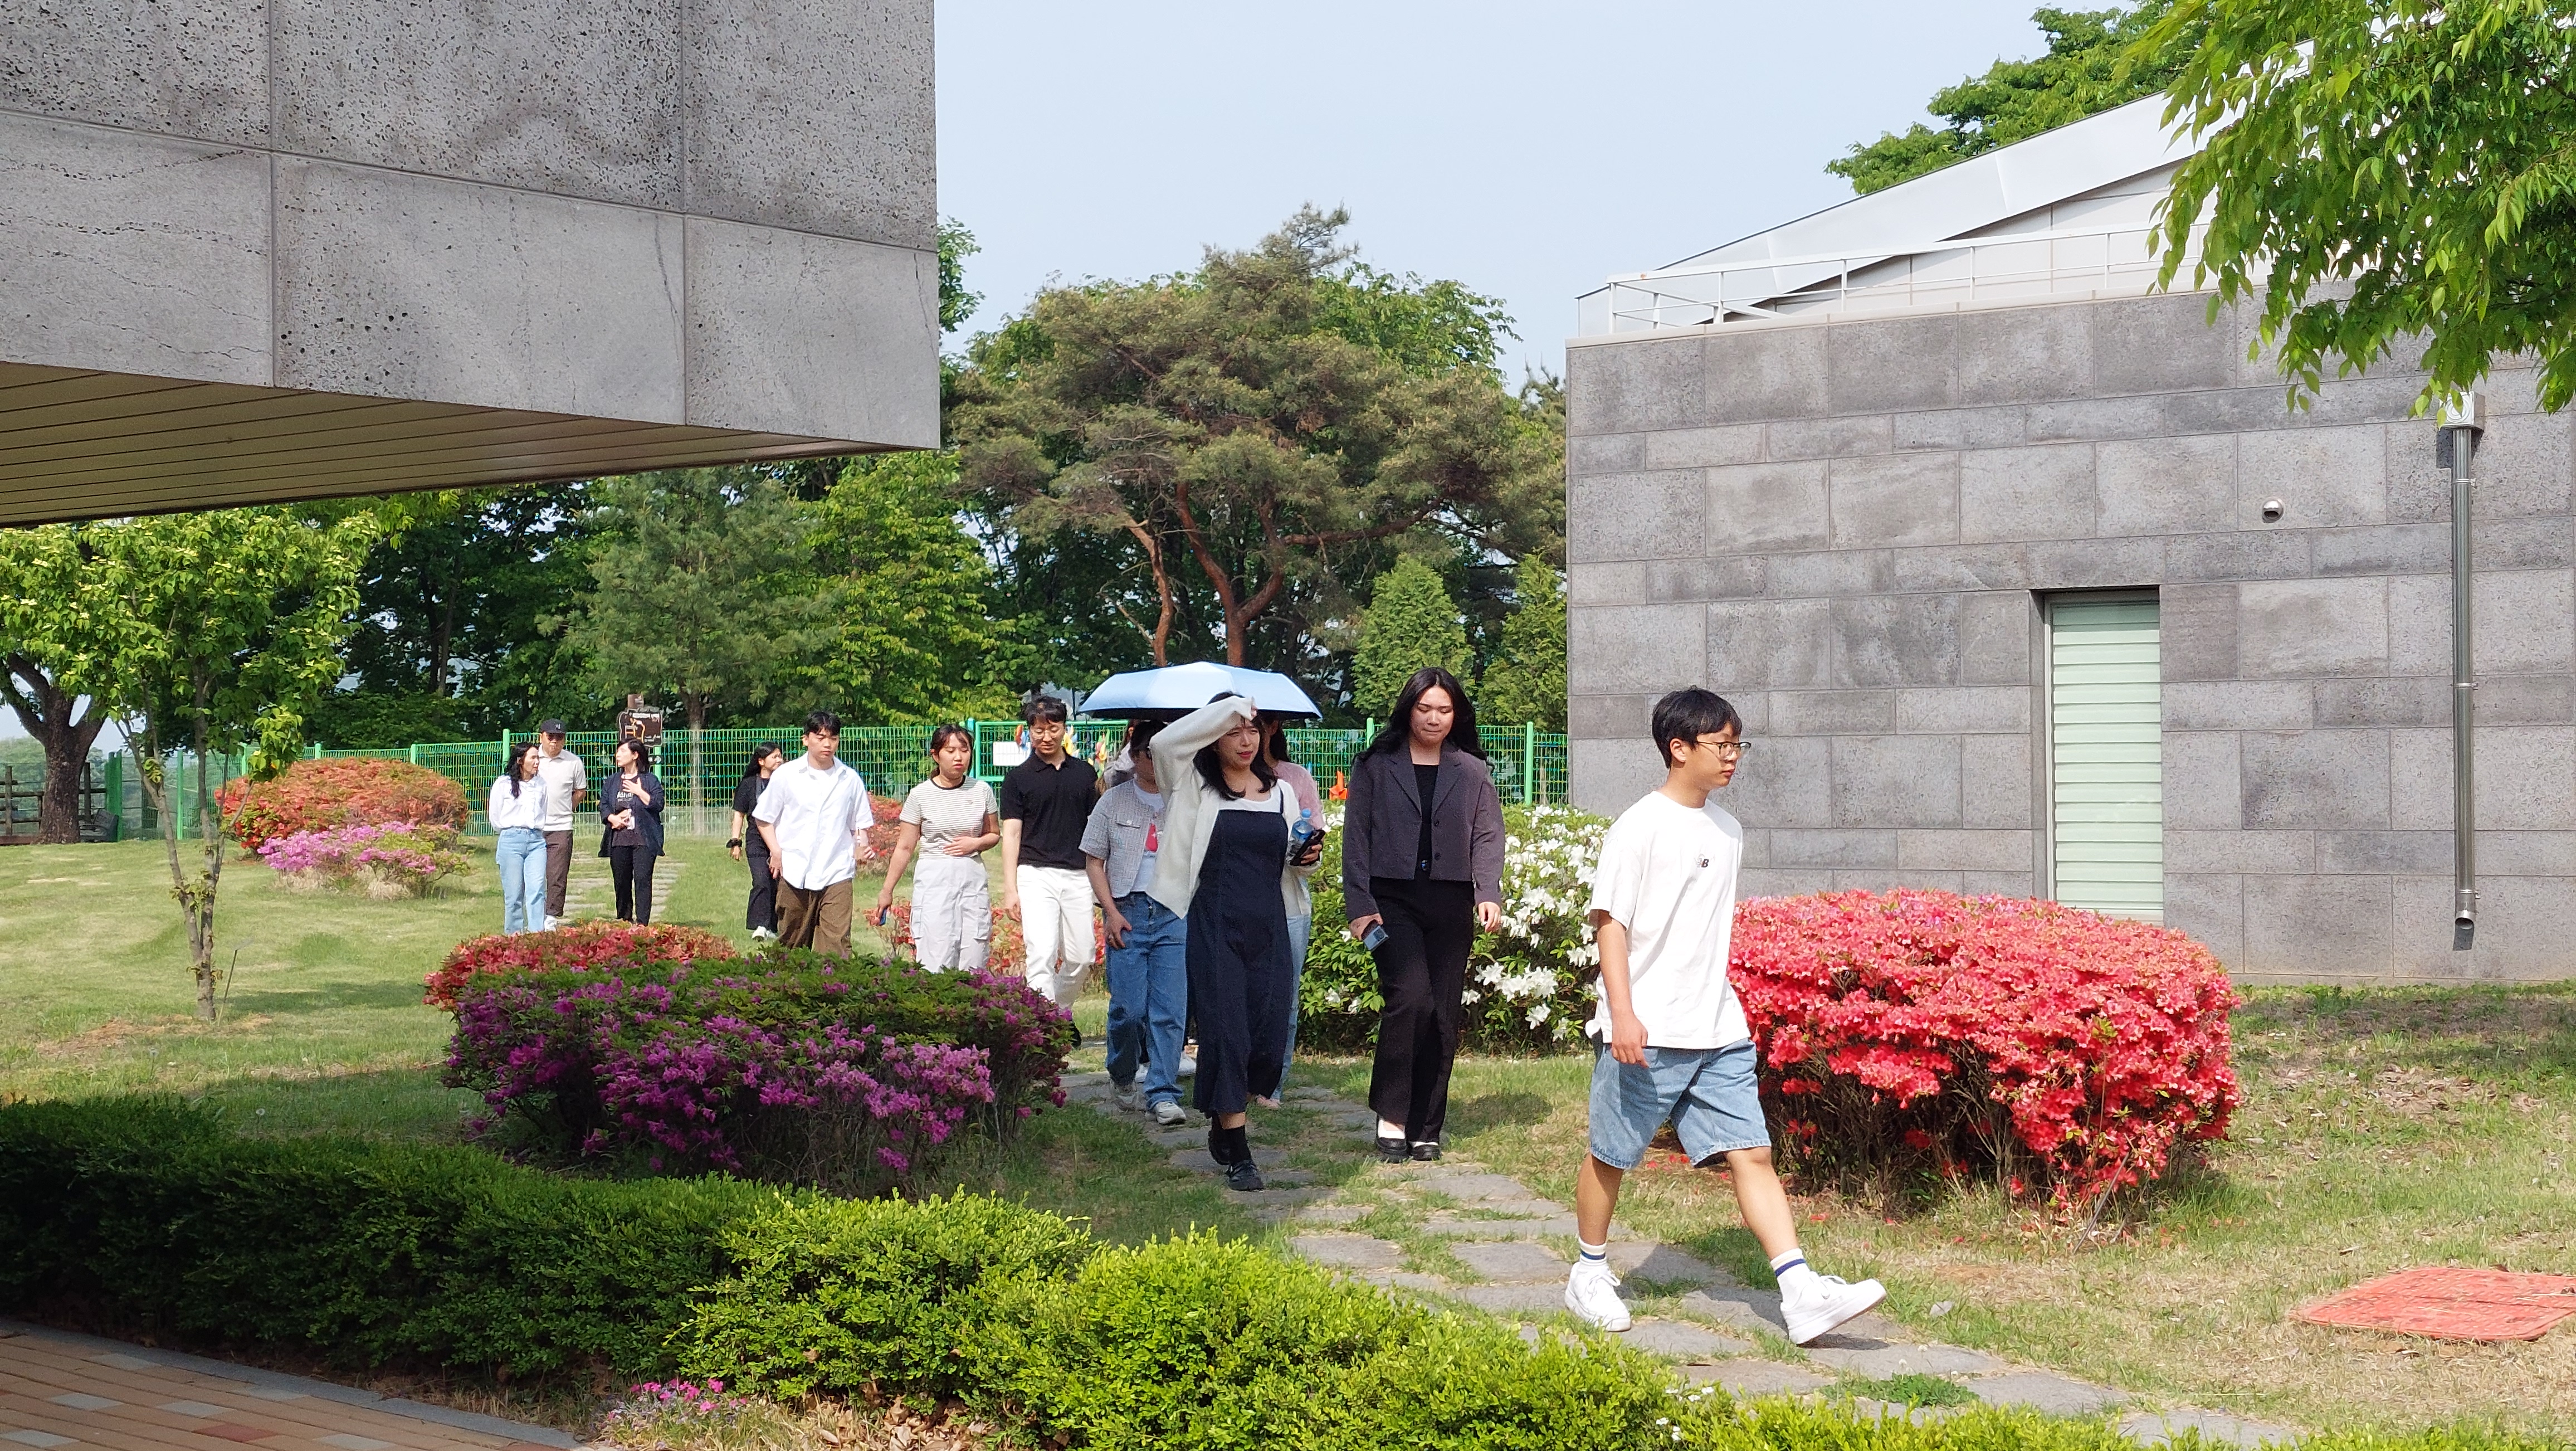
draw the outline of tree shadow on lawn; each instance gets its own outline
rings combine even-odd
[[[2503,985],[2256,989],[2233,1017],[2239,1055],[2250,1078],[2285,1064],[2293,1068],[2362,1062],[2462,1077],[2499,1086],[2565,1086],[2576,1081],[2576,982]]]
[[[424,1065],[303,1075],[248,1074],[213,1084],[191,1097],[221,1111],[235,1130],[252,1136],[275,1137],[329,1134],[409,1142],[464,1143],[466,1118],[482,1106],[477,1094],[441,1085],[438,1067]]]

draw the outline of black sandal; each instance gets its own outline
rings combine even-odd
[[[1408,1160],[1408,1143],[1403,1137],[1380,1136],[1376,1138],[1376,1148],[1381,1161],[1389,1163],[1402,1163]]]

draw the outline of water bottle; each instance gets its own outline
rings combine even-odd
[[[1314,813],[1312,808],[1301,808],[1299,819],[1290,827],[1287,857],[1292,863],[1303,855],[1306,847],[1319,833],[1312,820]]]

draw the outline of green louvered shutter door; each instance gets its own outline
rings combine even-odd
[[[2071,905],[2160,923],[2163,903],[2160,658],[2158,604],[2154,598],[2058,599],[2050,607],[2050,740],[2054,896]]]

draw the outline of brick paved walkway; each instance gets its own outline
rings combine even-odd
[[[0,1450],[102,1447],[125,1451],[476,1451],[560,1451],[580,1444],[564,1432],[377,1394],[361,1389],[0,1320],[0,1444]]]

